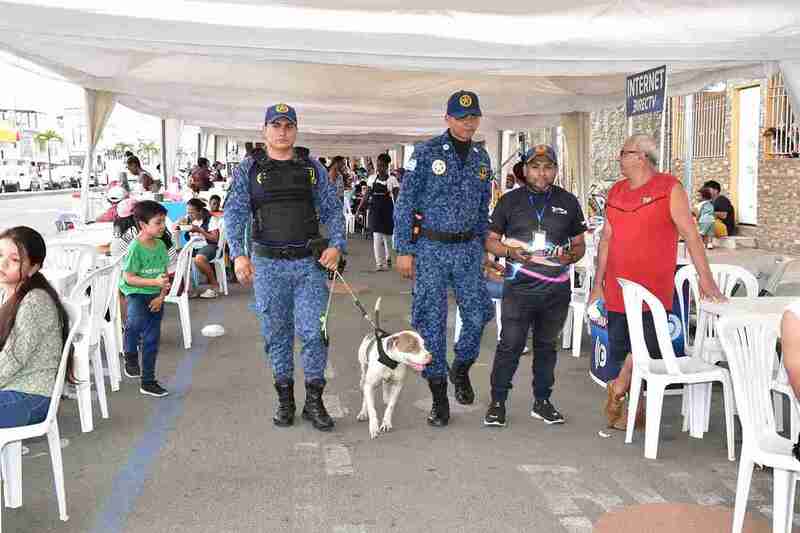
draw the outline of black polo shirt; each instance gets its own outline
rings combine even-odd
[[[580,204],[574,195],[558,186],[552,186],[549,192],[544,194],[533,194],[526,185],[507,193],[501,197],[491,216],[489,230],[508,238],[512,238],[525,242],[532,242],[535,232],[539,230],[539,215],[541,215],[541,230],[546,232],[548,248],[567,245],[571,239],[583,233],[586,229],[585,220]],[[549,266],[527,263],[522,268],[533,273],[529,276],[519,271],[512,279],[506,279],[506,288],[511,288],[518,293],[534,295],[550,294],[554,291],[562,291],[569,288],[568,280],[560,281],[568,273],[569,265]],[[511,266],[507,265],[506,273],[508,277],[512,273]]]

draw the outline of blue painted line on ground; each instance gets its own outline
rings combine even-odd
[[[174,377],[167,385],[170,395],[162,399],[153,398],[149,400],[157,403],[147,424],[148,428],[133,448],[126,463],[120,470],[113,480],[110,494],[104,503],[91,530],[91,533],[114,533],[122,531],[127,519],[144,488],[145,481],[149,478],[154,463],[183,410],[185,397],[191,386],[194,366],[208,351],[208,339],[193,332],[194,347],[179,363]],[[216,302],[209,309],[207,323],[221,323],[223,318],[222,305]],[[177,341],[182,342],[180,333]]]

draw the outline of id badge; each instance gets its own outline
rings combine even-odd
[[[535,231],[533,235],[533,251],[539,251],[547,249],[547,240],[545,231]]]

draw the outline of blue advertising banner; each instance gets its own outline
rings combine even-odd
[[[626,116],[630,117],[645,113],[663,112],[667,80],[666,71],[666,65],[626,77]]]

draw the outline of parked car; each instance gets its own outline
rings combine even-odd
[[[64,166],[55,167],[52,172],[53,180],[59,184],[60,188],[79,188],[80,186],[81,171],[80,167],[73,165],[62,165]]]
[[[24,168],[13,162],[8,162],[0,167],[0,187],[3,192],[15,192],[20,190],[20,184],[21,176],[24,175]]]

